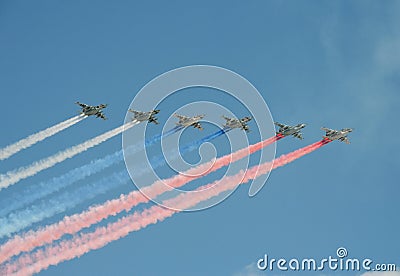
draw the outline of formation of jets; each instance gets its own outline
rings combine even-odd
[[[346,128],[339,130],[335,130],[323,127],[324,128],[320,128],[326,132],[327,133],[323,137],[324,140],[328,140],[330,141],[337,140],[347,143],[345,144],[350,144],[350,142],[347,137],[348,134],[354,130],[350,128]],[[294,126],[286,125],[276,122],[275,121],[275,125],[279,126],[279,130],[275,133],[285,136],[289,136],[291,135],[301,140],[303,139],[302,133],[299,131],[307,125],[305,124],[299,124]]]
[[[303,123],[292,126],[279,123],[280,122],[274,122],[279,128],[276,134],[286,136],[293,136],[301,140],[303,139],[301,130],[307,125]],[[323,137],[324,140],[330,140],[328,141],[338,140],[350,145],[350,142],[347,135],[354,130],[350,128],[346,128],[339,130],[335,130],[323,127],[322,129],[327,133]],[[176,124],[177,126],[186,127],[192,126],[200,130],[204,130],[200,123],[200,122],[205,116],[205,114],[197,115],[191,117],[177,114],[175,112],[174,116],[180,120]],[[227,129],[233,129],[237,128],[249,132],[250,130],[247,123],[253,119],[247,116],[240,119],[225,117],[227,116],[222,116],[226,121],[222,128]],[[152,110],[147,112],[137,111],[129,108],[129,112],[133,113],[132,119],[140,122],[144,122],[146,121],[150,123],[159,124],[155,115],[161,111],[159,110]],[[89,116],[95,116],[103,119],[107,119],[101,109],[107,108],[107,104],[101,104],[97,106],[92,106],[78,102],[76,102],[82,109],[80,113]]]

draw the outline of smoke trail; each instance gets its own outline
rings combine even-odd
[[[85,115],[78,115],[73,117],[46,129],[39,132],[31,135],[13,144],[9,145],[2,149],[0,149],[0,160],[6,159],[20,151],[29,147],[49,137],[54,135],[59,132],[79,122],[85,118]]]
[[[48,181],[41,182],[37,184],[35,183],[30,185],[20,193],[14,195],[0,202],[0,215],[3,216],[14,210],[21,208],[35,201],[58,191],[74,183],[99,172],[123,160],[123,154],[122,150],[120,150],[101,158],[100,158],[82,166],[71,170],[63,175],[55,177]],[[145,141],[146,145],[151,145],[158,141],[163,137],[169,136],[180,130],[178,126],[164,133],[156,135]],[[143,146],[137,145],[128,148],[129,154],[133,154],[144,147]]]
[[[63,221],[47,226],[36,231],[30,231],[22,235],[17,235],[0,247],[0,264],[10,257],[17,254],[31,250],[35,247],[44,245],[60,238],[65,234],[72,234],[76,233],[82,229],[99,222],[109,216],[115,215],[123,210],[128,211],[138,204],[150,201],[140,191],[134,191],[126,195],[122,195],[117,199],[106,201],[104,204],[91,207],[82,213],[64,217]],[[186,176],[182,174],[163,181],[158,181],[146,188],[146,194],[151,194],[152,199],[164,192],[168,191],[167,186],[178,188],[193,180],[217,170],[220,168],[245,157],[283,138],[283,136],[276,136],[219,158],[203,164],[191,169],[186,172],[186,175],[197,174],[197,176]],[[204,174],[205,168],[211,168]]]
[[[37,161],[26,167],[23,167],[13,171],[10,171],[5,174],[0,175],[0,190],[16,183],[23,179],[27,178],[36,174],[41,171],[51,167],[63,161],[89,149],[117,135],[123,131],[132,127],[138,123],[138,121],[132,121],[114,129],[89,140],[60,152],[54,155],[41,160]]]
[[[145,141],[145,147],[153,145],[156,142],[160,141],[162,137],[167,137],[171,135],[184,128],[183,126],[175,126],[175,127],[164,133],[160,134],[158,134],[154,136],[150,139]]]
[[[73,169],[66,173],[60,176],[54,177],[50,180],[37,183],[33,183],[25,188],[22,192],[14,194],[10,197],[5,199],[0,202],[0,216],[3,216],[13,211],[23,207],[35,201],[58,191],[74,183],[98,172],[110,166],[115,163],[115,160],[122,160],[122,151],[118,151],[102,158],[93,161],[80,167]]]
[[[112,174],[110,177],[103,178],[93,183],[84,185],[73,191],[66,191],[60,195],[50,199],[41,201],[40,203],[15,212],[10,213],[7,217],[0,218],[0,225],[3,225],[0,229],[0,238],[8,236],[44,219],[48,218],[72,208],[85,201],[93,198],[110,190],[130,181],[129,175],[127,174],[126,169]],[[210,141],[226,132],[221,130],[196,141],[193,141],[183,148],[183,153],[196,149],[195,145],[198,145],[204,142]],[[164,164],[165,161],[156,164],[153,168],[154,169]],[[136,173],[139,175],[146,172],[148,170],[143,170]],[[153,142],[153,139],[148,140]],[[169,131],[168,133],[173,133]]]
[[[116,173],[111,176],[105,177],[97,181],[80,187],[72,191],[67,191],[50,199],[44,200],[37,204],[17,212],[11,213],[5,218],[0,218],[0,238],[10,235],[36,223],[60,213],[64,212],[69,209],[74,207],[86,200],[92,199],[99,195],[107,192],[130,180],[129,176],[125,170],[124,170],[119,173]]]
[[[93,232],[74,235],[72,239],[68,240],[64,240],[31,253],[26,254],[20,257],[14,262],[3,267],[3,273],[10,273],[17,272],[17,275],[23,275],[32,273],[36,273],[58,263],[78,257],[88,252],[102,247],[113,241],[117,240],[127,235],[131,232],[140,230],[151,224],[154,224],[171,216],[179,211],[163,208],[159,206],[154,206],[141,212],[135,212],[105,226],[96,228]],[[224,178],[223,182],[216,181],[201,187],[197,190],[207,191],[200,196],[196,193],[181,194],[174,198],[167,200],[164,204],[169,205],[173,204],[181,209],[185,209],[196,205],[202,201],[209,199],[221,193],[235,188],[238,183],[243,184],[261,175],[269,172],[272,164],[272,169],[278,168],[295,160],[321,147],[330,141],[320,141],[311,145],[282,156],[276,159],[273,164],[269,162],[253,167],[246,171],[245,176],[241,173]]]
[[[192,141],[188,144],[183,147],[182,147],[181,151],[172,150],[166,155],[170,156],[170,160],[172,160],[180,157],[180,154],[182,154],[195,150],[201,145],[204,143],[209,142],[218,137],[228,132],[233,129],[227,128],[225,128],[217,131],[209,135],[204,137],[201,139]],[[155,169],[164,165],[166,161],[165,160],[164,156],[160,155],[162,156],[157,156],[151,159],[150,162],[152,168]],[[141,168],[136,169],[135,174],[137,176],[139,176],[147,172],[149,168],[145,167]]]
[[[197,141],[193,141],[193,142],[189,144],[184,147],[182,147],[182,152],[190,151],[195,149],[199,146],[204,143],[212,140],[231,130],[230,128],[224,128],[216,132]]]

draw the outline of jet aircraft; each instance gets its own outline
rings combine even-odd
[[[336,140],[337,140],[347,143],[345,144],[350,144],[350,142],[348,138],[347,137],[348,134],[354,130],[350,128],[346,128],[339,130],[335,130],[323,127],[321,129],[325,131],[326,133],[324,137],[323,135],[323,138],[331,141]]]
[[[86,116],[90,116],[95,115],[98,119],[99,117],[105,120],[107,119],[101,110],[107,107],[107,104],[101,104],[97,106],[91,106],[83,103],[77,102],[76,102],[82,109],[80,113],[86,115]]]
[[[227,116],[222,116],[226,121],[226,122],[223,126],[224,128],[228,128],[232,129],[237,128],[245,130],[246,132],[250,132],[250,130],[247,124],[252,118],[247,116],[240,119],[225,117]]]
[[[303,128],[307,125],[305,124],[300,124],[293,126],[283,124],[276,122],[274,124],[280,127],[278,131],[276,133],[284,136],[288,136],[292,135],[297,138],[301,140],[303,139],[302,133],[300,132],[302,128]]]
[[[133,113],[134,115],[135,116],[131,119],[134,120],[136,120],[140,122],[147,121],[150,123],[159,124],[156,117],[154,116],[160,112],[160,110],[152,110],[148,112],[144,112],[138,111],[131,109],[128,110],[128,111]]]
[[[194,117],[189,117],[181,115],[175,113],[174,116],[178,118],[179,120],[176,124],[176,125],[185,127],[194,126],[192,127],[197,128],[200,130],[204,130],[199,122],[201,119],[205,117],[205,115],[204,114],[200,115],[192,116]]]

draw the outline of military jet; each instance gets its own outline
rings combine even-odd
[[[150,123],[159,124],[156,117],[154,115],[158,114],[161,111],[159,110],[152,110],[148,112],[143,112],[130,109],[127,111],[134,113],[134,117],[132,119],[140,122],[147,121]]]
[[[223,126],[223,128],[228,128],[232,129],[237,128],[245,130],[246,132],[250,132],[250,130],[247,124],[252,118],[247,116],[242,118],[243,119],[230,118],[225,116],[221,116],[226,120],[226,122]]]
[[[348,134],[354,130],[350,128],[346,128],[339,130],[333,130],[328,128],[322,127],[321,129],[325,131],[326,132],[325,136],[322,137],[326,140],[334,141],[332,140],[339,140],[346,143],[346,144],[350,144],[350,142],[347,137]]]
[[[276,122],[274,124],[280,127],[278,131],[275,133],[280,134],[285,136],[289,136],[292,135],[297,138],[301,140],[303,139],[301,131],[301,129],[305,127],[307,125],[305,124],[300,124],[293,126],[286,125]]]
[[[102,114],[102,109],[106,108],[107,106],[107,104],[101,104],[97,106],[92,106],[84,104],[85,103],[76,102],[76,104],[80,106],[82,109],[80,113],[86,115],[86,116],[90,116],[94,115],[98,118],[103,118],[101,119],[106,120],[107,119],[103,113]]]
[[[181,115],[175,113],[174,116],[178,118],[179,120],[176,124],[176,125],[186,127],[193,126],[194,128],[198,128],[199,130],[203,130],[203,129],[199,122],[201,119],[205,117],[205,115],[204,114],[200,115],[192,116],[194,117],[189,117]]]

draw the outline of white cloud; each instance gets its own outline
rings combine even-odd
[[[264,276],[267,274],[264,272],[260,271],[255,263],[252,263],[246,266],[240,271],[232,275],[235,276]]]
[[[387,28],[385,32],[372,32],[368,21],[362,22],[355,35],[360,38],[368,37],[370,42],[368,47],[359,46],[363,51],[367,51],[369,55],[353,64],[348,59],[347,50],[344,46],[343,37],[350,38],[344,36],[346,25],[340,22],[335,14],[328,18],[321,28],[320,38],[325,51],[328,66],[330,66],[332,71],[345,71],[341,79],[341,88],[347,93],[346,98],[352,105],[354,110],[346,110],[349,117],[345,118],[346,125],[356,128],[357,133],[361,133],[362,137],[369,138],[357,142],[363,149],[371,146],[371,140],[377,140],[381,138],[382,127],[394,112],[400,101],[398,94],[398,81],[400,69],[400,46],[399,31],[400,21],[395,13],[388,13],[388,17],[383,25]],[[332,117],[340,116],[335,105],[329,107],[329,104],[324,115],[328,119]],[[386,138],[385,142],[391,144],[397,143],[395,134]],[[394,2],[387,10],[398,10],[400,6],[399,2]],[[334,9],[338,8],[333,4]]]

